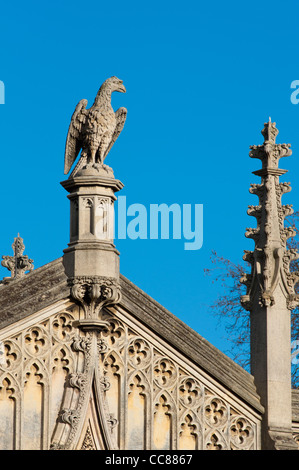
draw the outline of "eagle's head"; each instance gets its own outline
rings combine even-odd
[[[106,83],[107,82],[108,82],[111,88],[111,92],[116,91],[123,93],[126,93],[126,89],[124,85],[123,86],[123,81],[114,76],[110,77],[112,78],[107,79]]]

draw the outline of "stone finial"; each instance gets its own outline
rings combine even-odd
[[[268,122],[264,124],[264,128],[261,132],[264,137],[265,140],[265,144],[267,142],[274,144],[276,143],[276,138],[279,132],[277,128],[276,127],[276,123],[271,121],[271,119],[269,116],[269,120]]]
[[[250,148],[251,150],[249,154],[250,157],[260,159],[262,162],[262,170],[259,170],[253,173],[259,176],[263,176],[266,173],[280,176],[288,171],[279,169],[278,170],[278,166],[280,158],[292,155],[292,152],[290,148],[290,144],[276,144],[276,138],[279,132],[276,127],[276,123],[269,120],[269,122],[265,123],[262,131],[261,132],[264,138],[264,142],[262,145],[252,146]]]
[[[3,279],[2,283],[6,283],[12,280],[20,278],[24,276],[27,271],[32,271],[34,268],[32,259],[29,259],[27,255],[23,255],[25,248],[22,238],[18,235],[14,240],[14,244],[13,242],[12,246],[14,254],[13,256],[2,256],[2,260],[1,265],[7,268],[11,272],[11,276],[9,279],[8,277]]]

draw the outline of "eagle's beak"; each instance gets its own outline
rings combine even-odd
[[[124,93],[126,93],[126,89],[124,85],[121,83],[119,86],[118,91]]]

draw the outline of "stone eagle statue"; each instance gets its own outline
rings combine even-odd
[[[88,101],[84,98],[78,103],[72,116],[66,140],[64,171],[64,175],[69,172],[81,149],[81,157],[72,174],[76,173],[84,164],[95,167],[103,167],[103,162],[122,130],[127,116],[127,108],[121,107],[115,113],[111,105],[111,93],[115,91],[126,93],[123,81],[114,76],[105,81],[100,88],[93,103],[92,107],[86,109]]]

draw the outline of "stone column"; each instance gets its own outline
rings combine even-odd
[[[70,206],[70,242],[64,252],[63,258],[65,269],[71,289],[71,296],[83,306],[85,313],[86,327],[91,318],[96,320],[101,309],[105,305],[118,302],[120,298],[119,275],[119,254],[114,245],[114,202],[116,198],[115,193],[123,187],[122,183],[114,178],[113,172],[110,167],[105,165],[97,167],[87,166],[77,172],[61,184],[69,192]]]
[[[245,235],[255,241],[255,251],[245,251],[244,259],[251,264],[251,275],[245,275],[242,281],[247,287],[247,293],[241,300],[244,307],[250,311],[251,345],[251,369],[265,412],[262,425],[262,449],[297,449],[291,433],[292,418],[291,399],[291,328],[290,313],[299,303],[293,287],[297,278],[289,271],[290,262],[299,257],[294,250],[288,250],[286,244],[288,238],[295,235],[293,229],[284,227],[284,218],[293,212],[291,205],[281,205],[281,196],[291,189],[289,183],[281,183],[278,178],[287,171],[278,168],[279,159],[292,154],[289,144],[276,144],[277,129],[270,119],[263,129],[264,144],[251,147],[250,157],[260,159],[263,168],[252,173],[261,177],[261,184],[251,184],[250,192],[258,196],[259,204],[255,206],[249,206],[248,214],[257,218],[257,227],[248,229]]]

